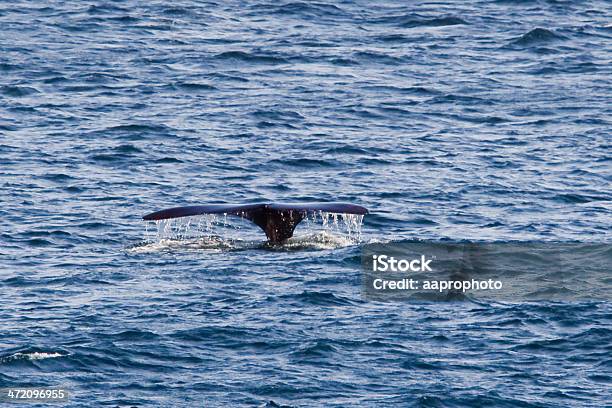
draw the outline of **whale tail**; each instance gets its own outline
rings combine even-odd
[[[296,226],[308,215],[319,211],[335,213],[355,214],[364,215],[368,213],[367,209],[358,205],[342,203],[305,203],[301,204],[281,203],[260,203],[256,204],[233,205],[229,204],[212,204],[182,207],[176,207],[159,211],[145,215],[143,220],[159,220],[207,214],[226,214],[240,217],[250,220],[264,231],[269,241],[273,243],[280,243],[292,237]]]

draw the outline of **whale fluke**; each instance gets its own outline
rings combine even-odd
[[[266,234],[269,241],[273,243],[280,243],[292,237],[295,228],[307,215],[320,211],[326,212],[364,215],[369,212],[366,208],[358,205],[343,203],[258,203],[256,204],[210,204],[194,206],[176,207],[151,213],[144,216],[143,220],[159,220],[207,214],[226,214],[240,217],[250,220],[261,228]]]

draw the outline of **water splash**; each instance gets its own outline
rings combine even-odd
[[[0,358],[0,364],[9,362],[17,360],[41,360],[49,358],[56,358],[65,356],[66,355],[56,352],[32,352],[28,353],[22,352],[18,352],[11,355]]]
[[[355,241],[346,235],[333,234],[327,231],[323,230],[321,231],[293,237],[286,241],[279,249],[300,250],[308,249],[325,250],[335,249],[355,245]]]
[[[211,237],[217,236],[221,232],[229,228],[239,229],[239,225],[228,223],[226,214],[223,215],[211,214],[160,220],[154,221],[156,228],[154,232],[154,236],[151,236],[151,232],[148,227],[152,222],[145,222],[145,227],[146,240],[158,242],[165,240],[187,240],[196,238]]]
[[[231,250],[261,247],[265,240],[260,229],[249,221],[239,217],[229,217],[225,214],[205,214],[195,216],[145,222],[145,238],[143,242],[128,249],[131,252],[142,253],[166,250]],[[361,242],[363,215],[335,213],[319,211],[308,214],[298,226],[293,237],[283,245],[289,248],[321,248],[328,249],[357,244]],[[154,224],[156,228],[149,228]]]
[[[145,241],[127,248],[128,252],[136,254],[169,251],[197,251],[206,250],[216,252],[252,248],[261,243],[260,242],[231,240],[213,236],[184,239],[163,239],[156,241]]]
[[[333,213],[321,211],[317,211],[307,216],[302,223],[309,229],[317,229],[317,226],[320,225],[319,231],[328,233],[328,234],[345,236],[354,243],[358,243],[361,241],[362,229],[364,215],[336,213]]]

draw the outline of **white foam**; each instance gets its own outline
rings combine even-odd
[[[9,356],[8,356],[3,359],[4,361],[19,360],[41,360],[51,358],[63,357],[64,355],[60,353],[56,352],[52,353],[40,352],[24,353],[18,352],[14,354]]]
[[[235,241],[224,239],[220,237],[209,236],[209,237],[182,239],[177,238],[173,239],[164,238],[156,241],[142,243],[126,249],[131,253],[148,253],[164,251],[187,250],[206,250],[217,251],[234,249],[238,246]]]
[[[320,231],[318,232],[312,233],[305,235],[295,236],[282,245],[294,249],[310,248],[315,249],[334,249],[354,245],[358,242],[346,235],[337,235],[327,231]]]
[[[25,356],[30,360],[40,360],[49,358],[53,358],[62,357],[63,355],[57,352],[53,353],[38,352],[35,352],[31,353],[26,353]]]

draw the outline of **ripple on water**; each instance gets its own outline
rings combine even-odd
[[[469,300],[436,303],[367,301],[361,297],[361,249],[365,243],[428,242],[610,242],[610,21],[608,1],[505,0],[462,2],[325,2],[321,1],[179,2],[43,2],[35,0],[1,6],[0,107],[0,287],[0,386],[66,386],[74,406],[201,406],[203,394],[209,406],[606,406],[610,377],[610,302],[535,302],[491,303]],[[155,209],[210,202],[253,202],[258,201],[351,201],[372,210],[359,225],[329,216],[304,221],[284,245],[268,245],[261,230],[247,222],[204,219],[143,226],[140,216]],[[581,283],[603,288],[611,279],[596,279],[580,270]],[[589,262],[607,265],[609,246],[603,245]],[[546,296],[579,290],[561,283]],[[545,279],[573,276],[571,271],[561,270]],[[572,257],[586,257],[587,252],[574,247]],[[513,259],[528,263],[530,254],[520,253]]]

